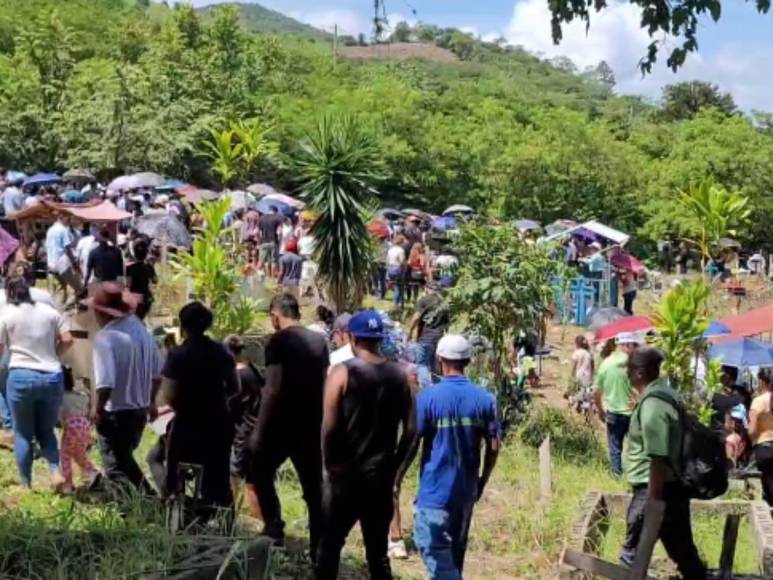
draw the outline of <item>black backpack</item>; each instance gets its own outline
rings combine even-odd
[[[654,391],[647,394],[640,403],[649,398],[656,398],[668,403],[678,410],[682,429],[681,465],[675,466],[679,479],[690,498],[707,500],[716,498],[727,492],[729,466],[724,445],[718,433],[704,425],[692,414],[685,410],[684,406],[674,397],[660,391]]]

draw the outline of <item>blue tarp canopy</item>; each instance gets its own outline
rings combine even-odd
[[[712,345],[708,354],[709,359],[719,359],[723,365],[739,368],[756,367],[764,367],[773,366],[773,344],[748,338],[742,338],[740,339],[727,341]]]
[[[720,321],[715,320],[710,322],[709,326],[703,334],[703,338],[707,338],[731,334],[732,332],[730,328],[725,324]]]

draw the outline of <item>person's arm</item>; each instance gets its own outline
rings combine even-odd
[[[759,412],[757,404],[758,399],[754,399],[752,403],[749,414],[749,423],[748,432],[749,438],[753,441],[755,441],[759,435],[760,422],[759,421]]]
[[[57,353],[60,356],[72,347],[74,343],[74,340],[70,332],[66,330],[59,330],[57,337],[57,343],[56,347]]]
[[[574,384],[576,377],[576,371],[578,362],[577,358],[573,355],[572,357],[572,361],[570,371],[570,380],[572,384]]]
[[[417,312],[413,314],[409,324],[408,339],[409,341],[413,340],[414,335],[416,340],[418,340],[420,336],[421,313]]]
[[[667,402],[653,399],[647,399],[640,406],[638,410],[642,431],[642,439],[644,451],[650,459],[649,487],[649,498],[663,500],[664,490],[668,474],[671,470],[669,450],[672,434],[672,422],[680,420],[670,417],[674,407]]]
[[[394,488],[399,489],[406,474],[417,454],[420,440],[417,427],[415,392],[409,385],[406,376],[405,392],[406,390],[406,402],[401,423],[402,433],[398,445],[396,457],[396,464],[398,467],[395,479]]]
[[[94,381],[96,393],[94,416],[94,423],[98,426],[103,422],[106,406],[111,397],[116,381],[116,373],[115,362],[112,350],[107,340],[102,337],[98,334],[94,342]]]
[[[348,371],[346,365],[336,365],[327,376],[324,389],[322,433],[322,451],[323,469],[326,469],[326,459],[330,454],[334,441],[334,435],[339,425],[341,409],[341,403],[347,387],[348,379]]]
[[[93,272],[94,266],[94,248],[89,253],[87,260],[86,271],[84,280],[84,284],[89,284]]]
[[[483,466],[479,481],[478,492],[478,501],[483,494],[497,461],[501,444],[500,433],[500,428],[496,412],[496,406],[493,400],[489,412],[489,423],[487,427],[487,432],[485,436],[485,450]]]
[[[280,390],[282,378],[282,366],[279,364],[270,364],[266,369],[265,380],[265,384],[261,391],[261,402],[255,427],[250,438],[250,449],[254,451],[262,446],[270,425],[276,414],[280,398]]]
[[[230,371],[226,373],[224,389],[226,398],[226,402],[227,408],[232,415],[235,415],[235,411],[242,397],[242,387],[240,377],[235,365]]]
[[[605,412],[603,408],[602,393],[600,386],[595,382],[594,387],[593,396],[594,402],[599,418],[603,422],[607,421],[606,420]]]
[[[649,496],[651,499],[664,500],[664,492],[666,480],[666,476],[668,472],[668,460],[664,457],[651,457],[650,462],[649,483],[648,487],[649,491]]]

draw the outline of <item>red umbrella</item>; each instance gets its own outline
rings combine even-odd
[[[368,231],[375,237],[381,239],[385,239],[390,236],[390,232],[389,228],[385,222],[378,220],[374,220],[368,224]]]
[[[619,333],[640,332],[646,332],[653,329],[653,323],[648,317],[640,316],[632,316],[619,319],[597,330],[595,336],[595,341],[602,341],[616,337]]]
[[[628,254],[624,254],[617,254],[611,257],[610,262],[615,267],[632,273],[638,275],[646,273],[646,269],[642,263],[636,258]]]

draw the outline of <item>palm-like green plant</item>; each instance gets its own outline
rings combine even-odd
[[[678,198],[681,204],[687,208],[696,221],[695,233],[696,237],[692,241],[700,250],[705,261],[715,258],[721,238],[737,236],[737,228],[743,225],[749,218],[748,198],[736,192],[730,192],[716,184],[713,179],[707,178],[699,183],[692,183],[686,191],[681,191]]]
[[[210,132],[210,138],[204,141],[202,154],[212,160],[212,170],[220,179],[222,187],[228,187],[239,176],[244,149],[244,145],[235,139],[235,131],[231,128],[220,131],[213,128]]]
[[[260,168],[263,163],[276,163],[279,155],[279,145],[269,137],[272,127],[257,120],[233,122],[230,127],[241,148],[241,157],[242,173],[245,178],[250,178],[254,172]]]
[[[378,150],[371,136],[360,128],[350,116],[337,117],[323,116],[316,127],[301,143],[295,166],[296,174],[302,187],[302,196],[318,217],[312,229],[312,234],[317,241],[315,255],[318,266],[318,277],[326,289],[329,298],[339,311],[358,305],[364,295],[375,249],[367,228],[368,207],[378,193],[375,185],[381,177],[381,162]]]

